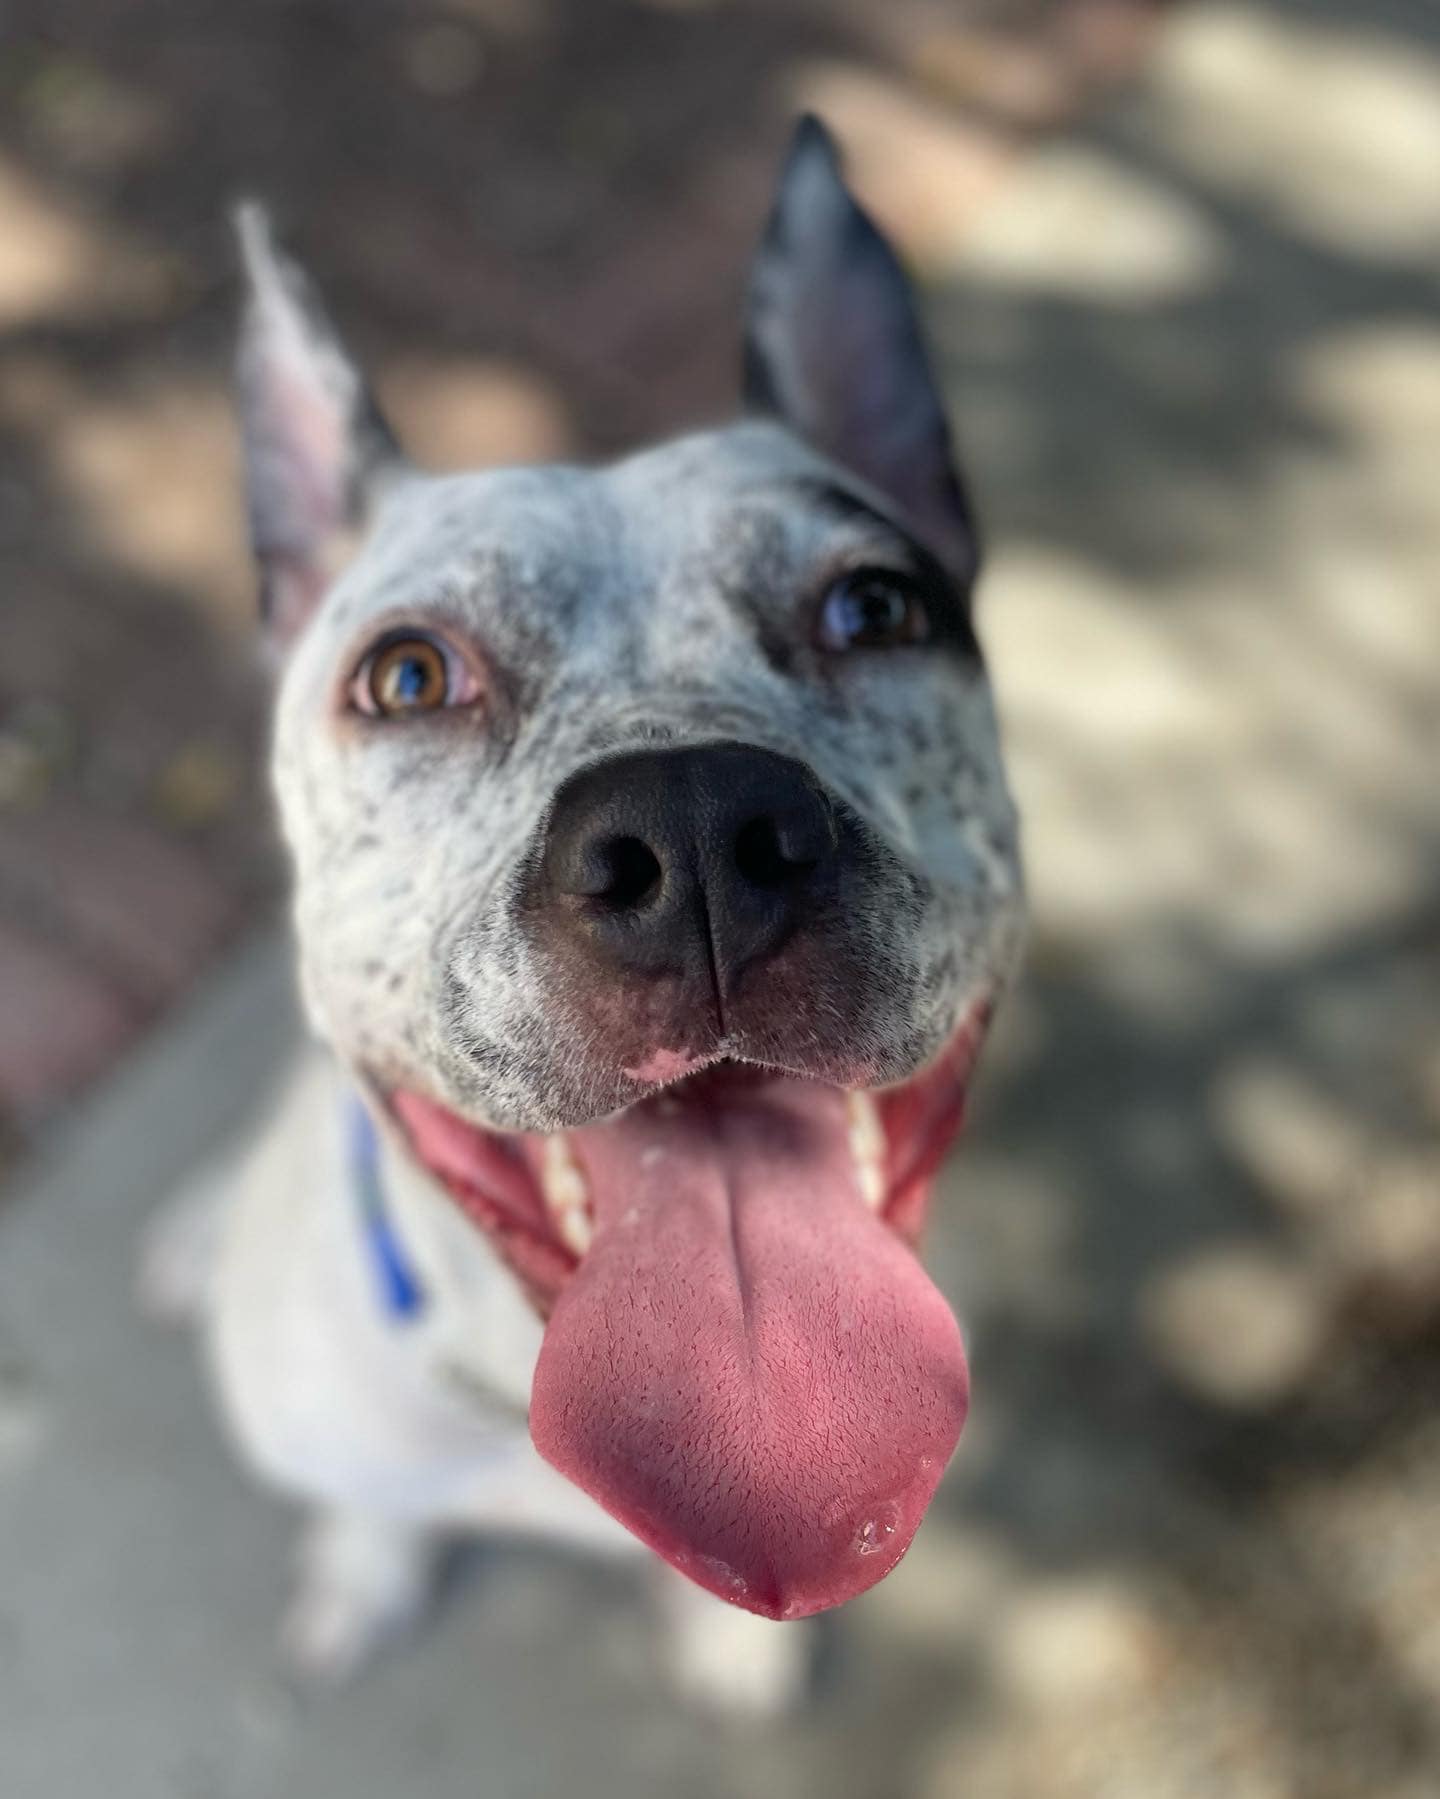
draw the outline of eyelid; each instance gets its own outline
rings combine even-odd
[[[927,575],[904,541],[871,540],[851,546],[822,562],[817,571],[806,580],[805,585],[812,595],[810,605],[816,621],[828,596],[837,583],[860,574],[872,572],[914,582],[924,587]]]

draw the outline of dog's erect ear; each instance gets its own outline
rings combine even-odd
[[[261,574],[261,603],[268,632],[281,645],[293,639],[347,559],[386,476],[404,466],[396,443],[301,269],[276,248],[265,211],[252,201],[237,209],[235,220],[248,286],[239,346],[238,383],[252,543]]]
[[[888,244],[846,187],[834,141],[819,120],[806,115],[797,127],[751,276],[745,320],[745,400],[751,410],[777,417],[817,449],[886,494],[957,577],[966,582],[975,571],[976,547],[968,508],[954,468],[948,427],[928,362],[906,277]]]

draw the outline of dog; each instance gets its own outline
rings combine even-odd
[[[276,683],[272,776],[293,869],[300,981],[315,1039],[253,1146],[158,1229],[145,1265],[152,1304],[199,1311],[224,1418],[250,1466],[311,1509],[282,1643],[291,1666],[313,1680],[343,1677],[425,1609],[444,1544],[457,1532],[530,1532],[609,1555],[647,1552],[660,1575],[667,1667],[703,1705],[777,1710],[804,1687],[807,1650],[794,1622],[870,1588],[906,1550],[960,1434],[969,1396],[959,1327],[915,1253],[934,1172],[959,1124],[974,1060],[1017,956],[1023,905],[1016,829],[972,607],[978,538],[905,278],[893,252],[847,188],[833,139],[810,117],[798,124],[749,280],[740,417],[597,468],[550,466],[433,476],[407,461],[303,275],[253,206],[239,216],[248,292],[237,371],[252,533]]]

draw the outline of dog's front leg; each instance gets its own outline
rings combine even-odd
[[[204,1170],[187,1183],[178,1194],[162,1203],[146,1224],[136,1268],[136,1300],[143,1314],[158,1324],[174,1326],[198,1324],[203,1317],[219,1261],[222,1236],[232,1208],[238,1199],[245,1163],[238,1154],[230,1154],[216,1168]]]
[[[666,1674],[688,1705],[713,1715],[755,1719],[783,1716],[803,1701],[809,1684],[814,1651],[814,1626],[807,1621],[775,1622],[721,1601],[660,1562],[654,1572],[653,1589],[661,1626],[660,1639]]]
[[[284,1668],[306,1687],[332,1687],[342,1684],[422,1618],[433,1597],[447,1536],[432,1525],[327,1507],[314,1512],[297,1545],[294,1587],[281,1627],[280,1652]]]
[[[658,1652],[664,1676],[686,1703],[712,1715],[755,1719],[783,1715],[804,1699],[812,1663],[814,1628],[809,1622],[776,1623],[722,1602],[647,1552],[631,1534],[540,1459],[528,1442],[479,1481],[461,1516],[466,1529],[482,1535],[511,1534],[547,1539],[594,1554],[623,1559],[645,1557],[648,1595],[658,1620]]]

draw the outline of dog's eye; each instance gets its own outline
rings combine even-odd
[[[352,698],[358,710],[370,717],[395,717],[435,711],[443,707],[465,705],[478,696],[478,685],[457,654],[440,640],[423,634],[396,636],[378,645],[365,657],[352,685]]]
[[[860,648],[882,648],[925,641],[930,632],[930,620],[922,590],[912,578],[895,570],[861,569],[844,575],[828,589],[821,606],[818,636],[822,649],[838,651]]]

